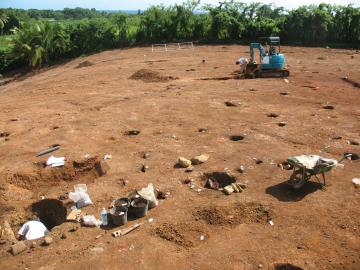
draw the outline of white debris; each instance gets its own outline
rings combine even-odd
[[[149,218],[148,221],[150,223],[151,223],[155,220],[153,218]]]
[[[360,178],[354,178],[353,177],[352,182],[356,188],[359,188],[360,186]]]
[[[105,154],[103,159],[105,160],[109,160],[112,159],[112,155],[110,154]]]
[[[49,233],[49,232],[42,222],[38,221],[28,221],[22,226],[18,233],[18,234],[23,236],[28,240],[34,240],[43,237],[47,234]]]
[[[50,156],[49,159],[48,159],[46,164],[49,166],[50,164],[52,167],[56,167],[63,166],[65,163],[65,157],[60,157]]]
[[[201,235],[200,238],[200,239],[202,242],[205,238],[205,236]]]
[[[274,226],[274,224],[272,220],[270,220],[269,223],[271,226]]]

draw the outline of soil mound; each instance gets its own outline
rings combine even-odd
[[[85,61],[80,63],[75,67],[78,68],[82,68],[91,66],[96,65],[92,62],[88,61]]]
[[[180,246],[187,248],[193,247],[199,245],[203,239],[201,237],[206,238],[210,237],[205,227],[200,224],[186,223],[180,223],[174,224],[164,223],[155,229],[155,234],[161,238],[174,243]]]
[[[257,203],[252,202],[248,203],[237,203],[227,206],[215,206],[205,207],[198,210],[193,213],[196,220],[201,220],[205,221],[208,225],[223,226],[233,226],[238,225],[244,223],[265,223],[271,220],[271,211],[269,207]]]
[[[140,80],[144,82],[166,82],[168,81],[178,79],[171,76],[164,76],[159,73],[159,72],[147,69],[141,69],[137,71],[129,78],[135,80]]]
[[[4,173],[0,177],[0,182],[9,184],[30,190],[34,190],[40,187],[54,185],[58,184],[60,180],[67,181],[74,181],[80,179],[84,180],[97,178],[99,176],[97,170],[100,165],[99,157],[92,157],[81,160],[66,160],[65,165],[61,167],[57,167],[53,168],[43,163],[26,163],[15,169],[11,169]]]

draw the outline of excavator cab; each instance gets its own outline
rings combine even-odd
[[[265,38],[260,38],[261,42],[250,43],[250,59],[249,63],[246,67],[245,72],[245,77],[250,78],[261,77],[266,74],[275,75],[279,75],[283,77],[289,76],[290,72],[285,66],[285,56],[281,52],[280,41],[280,37],[269,37]],[[259,49],[259,63],[255,59],[255,49]]]

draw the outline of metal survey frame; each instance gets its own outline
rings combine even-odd
[[[194,47],[193,42],[181,42],[177,43],[170,43],[156,44],[152,44],[152,52],[164,52],[171,51],[188,49],[192,49],[193,51]],[[156,48],[159,47],[160,47],[160,49]],[[189,46],[184,46],[187,45]]]

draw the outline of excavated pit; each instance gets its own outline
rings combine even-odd
[[[237,178],[235,176],[231,175],[226,172],[212,172],[210,173],[205,173],[202,177],[202,179],[205,183],[205,187],[212,188],[207,186],[208,180],[210,179],[214,185],[216,185],[217,188],[222,188],[226,186],[236,182],[237,180]]]
[[[58,200],[54,199],[45,199],[34,203],[31,206],[31,210],[34,215],[36,215],[45,226],[46,228],[50,230],[54,227],[60,225],[66,221],[67,211],[62,202]]]
[[[46,162],[33,163],[27,162],[13,168],[3,171],[0,176],[0,182],[16,186],[25,189],[34,191],[46,187],[57,185],[62,181],[70,182],[79,180],[80,179],[84,182],[90,181],[102,175],[99,169],[103,168],[101,162],[98,157],[90,157],[90,158],[75,160],[66,159],[64,166],[58,167],[46,166]]]

